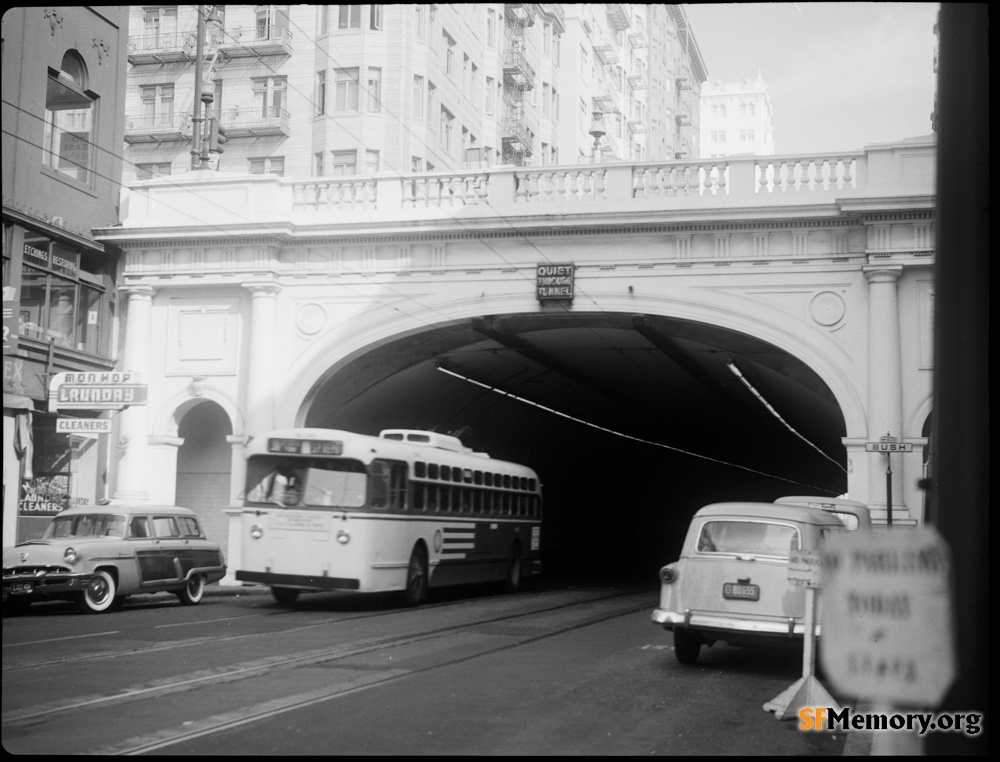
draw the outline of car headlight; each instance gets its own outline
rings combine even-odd
[[[73,564],[79,559],[79,555],[73,547],[67,547],[64,552],[63,556],[64,560],[68,563]]]
[[[658,572],[663,583],[673,583],[677,578],[677,573],[675,569],[669,566],[665,566]]]
[[[264,535],[264,530],[262,526],[258,524],[256,524],[251,527],[250,532],[250,536],[255,539],[259,539]]]

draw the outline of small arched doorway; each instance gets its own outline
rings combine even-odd
[[[232,434],[232,425],[225,411],[215,402],[203,401],[186,410],[178,426],[178,436],[184,440],[177,453],[175,504],[194,510],[198,515],[207,537],[225,547],[228,535],[226,514],[222,510],[229,506],[232,456],[232,449],[226,437]]]

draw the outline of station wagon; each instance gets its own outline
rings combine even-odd
[[[19,613],[33,602],[57,599],[75,600],[85,613],[100,613],[119,607],[129,595],[172,591],[185,606],[200,603],[207,584],[221,579],[226,574],[221,548],[207,540],[193,511],[173,506],[127,505],[110,505],[99,508],[75,508],[66,510],[55,516],[41,539],[28,541],[3,551],[3,613]]]
[[[851,531],[868,531],[872,529],[872,522],[869,508],[862,502],[841,498],[833,498],[821,496],[788,496],[777,499],[774,503],[781,504],[802,505],[807,507],[818,508],[833,514],[844,523],[847,529]]]
[[[653,612],[651,621],[673,632],[676,659],[684,664],[696,663],[701,647],[720,641],[735,645],[800,645],[804,630],[805,587],[792,585],[787,578],[791,551],[819,549],[828,533],[848,531],[840,520],[822,509],[793,505],[751,502],[732,502],[707,505],[694,514],[678,560],[660,569],[661,591],[659,606]]]

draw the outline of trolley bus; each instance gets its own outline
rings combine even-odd
[[[289,604],[308,591],[403,592],[406,605],[418,605],[426,598],[428,588],[502,580],[509,591],[518,591],[525,579],[540,573],[541,487],[537,474],[526,466],[494,459],[463,446],[459,438],[434,432],[400,429],[385,430],[376,436],[319,428],[277,430],[249,442],[247,453],[247,480],[241,519],[241,556],[235,579],[269,586],[277,602]]]

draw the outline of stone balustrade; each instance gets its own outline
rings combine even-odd
[[[382,172],[372,176],[334,177],[302,179],[201,171],[138,182],[132,186],[125,228],[185,224],[240,224],[305,225],[426,220],[462,218],[564,214],[616,214],[676,209],[681,211],[835,203],[848,198],[934,194],[936,150],[933,136],[896,143],[870,146],[863,151],[802,156],[753,156],[698,160],[535,167],[502,166],[485,169],[409,174]]]

